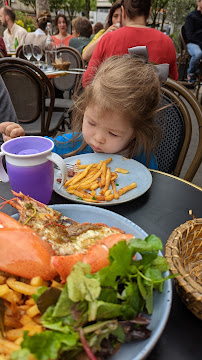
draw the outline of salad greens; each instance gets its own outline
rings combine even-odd
[[[153,310],[153,293],[155,289],[162,293],[163,281],[174,276],[170,275],[165,279],[162,273],[169,269],[166,259],[157,253],[163,249],[161,240],[153,234],[143,240],[133,238],[128,243],[121,241],[112,247],[109,252],[109,265],[94,274],[90,273],[90,265],[78,262],[73,268],[62,291],[54,294],[53,288],[38,288],[38,294],[33,296],[43,314],[41,320],[42,325],[46,330],[41,333],[30,336],[25,331],[21,349],[12,353],[12,360],[27,360],[32,353],[39,360],[45,360],[62,358],[75,359],[84,350],[90,359],[102,359],[112,354],[118,343],[140,339],[144,339],[151,335],[147,327],[149,320],[140,313],[145,312],[151,315]],[[137,252],[142,256],[139,260],[132,260]]]

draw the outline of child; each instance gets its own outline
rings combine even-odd
[[[75,104],[73,111],[73,120],[72,127],[73,133],[62,135],[53,140],[55,143],[54,151],[65,157],[79,153],[96,152],[119,154],[129,158],[135,159],[151,168],[156,169],[157,165],[156,159],[152,153],[159,138],[160,138],[159,129],[155,122],[155,117],[158,105],[161,98],[161,92],[159,78],[152,64],[144,64],[140,59],[125,57],[113,56],[105,61],[99,68],[92,82],[89,84]]]

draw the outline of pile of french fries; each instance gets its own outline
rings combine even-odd
[[[134,182],[121,188],[117,192],[117,186],[115,182],[119,174],[117,173],[128,174],[128,170],[120,168],[116,168],[115,172],[111,172],[111,168],[107,166],[112,160],[112,158],[108,158],[107,160],[102,160],[98,163],[94,163],[89,165],[82,165],[78,159],[76,164],[79,170],[82,170],[69,179],[65,182],[64,186],[67,192],[76,196],[85,201],[90,202],[97,202],[110,201],[114,199],[117,199],[128,191],[136,187],[136,183]],[[96,193],[96,189],[100,189],[99,194]]]
[[[17,280],[13,277],[8,277],[0,275],[0,292],[1,306],[3,304],[6,308],[4,315],[4,333],[2,335],[0,330],[0,360],[10,360],[13,351],[20,349],[20,345],[23,339],[23,334],[25,330],[31,335],[42,332],[44,330],[40,322],[41,316],[40,312],[31,294],[36,294],[38,286],[48,286],[61,288],[63,285],[55,281],[47,282],[42,279],[43,278],[37,277],[33,278],[25,283]]]

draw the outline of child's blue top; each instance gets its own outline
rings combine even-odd
[[[73,150],[73,145],[71,141],[72,137],[72,133],[66,133],[68,134],[59,135],[55,138],[54,139],[50,137],[50,138],[54,143],[55,145],[52,151],[56,153],[61,156],[74,150],[77,150],[82,143],[83,140],[82,133],[74,144],[74,148]],[[136,160],[146,166],[146,154],[142,152],[140,155],[133,157],[134,160]],[[158,166],[156,158],[152,153],[150,163],[148,167],[152,169],[158,170]],[[78,154],[94,153],[92,149],[88,144],[83,150],[78,152]]]

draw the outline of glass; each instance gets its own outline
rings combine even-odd
[[[30,60],[32,56],[32,45],[30,44],[24,44],[23,47],[23,53],[27,60],[30,61]]]
[[[34,45],[33,48],[33,54],[34,58],[38,61],[38,65],[40,66],[40,61],[43,55],[42,50],[42,48],[40,46],[36,45]]]
[[[61,171],[62,177],[61,187],[65,180],[67,169],[64,160],[58,155],[52,152],[55,143],[49,139],[38,136],[25,136],[21,137],[15,138],[4,143],[1,148],[0,157],[0,176],[3,182],[8,182],[9,180],[12,189],[17,192],[21,191],[26,195],[28,195],[41,202],[48,204],[52,195],[54,178],[54,171],[53,162],[57,165]],[[6,158],[7,174],[5,171],[2,164],[2,158],[5,154]]]

